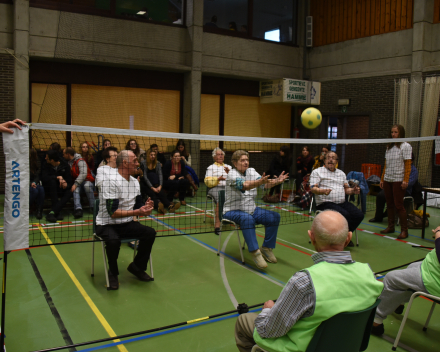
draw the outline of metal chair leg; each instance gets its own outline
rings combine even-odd
[[[438,303],[434,302],[433,303],[427,319],[423,328],[423,331],[426,331],[431,318],[436,304]]]
[[[241,245],[240,234],[238,228],[235,229],[235,230],[237,234],[239,244],[240,252],[243,266],[245,263],[243,253],[242,247]]]
[[[222,228],[222,224],[221,222],[220,228],[220,232],[218,236],[219,236],[218,248],[217,255],[218,256],[220,255],[221,241]]]
[[[106,255],[104,241],[101,241],[103,257],[104,265],[105,274],[106,280],[107,290],[110,290],[109,280],[108,273],[108,268],[106,259]]]
[[[207,207],[207,203],[208,199],[206,196],[205,205],[204,218],[203,222],[205,223],[206,221],[206,217]]]
[[[149,259],[150,265],[150,276],[154,281],[153,267],[153,263],[151,253],[150,256],[150,261]]]
[[[92,257],[91,261],[92,259],[91,266],[91,277],[94,277],[94,240],[92,243]]]
[[[281,182],[281,189],[279,201],[280,203],[282,201],[282,197],[284,185],[284,181],[282,184]]]
[[[359,246],[359,242],[358,238],[357,229],[355,230],[356,242],[356,246]]]

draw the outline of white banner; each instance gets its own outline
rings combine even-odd
[[[3,144],[6,168],[5,187],[4,220],[4,245],[5,251],[27,248],[29,247],[29,184],[30,180],[29,169],[29,126],[22,126],[22,130],[13,127],[14,134],[7,133],[3,133]]]

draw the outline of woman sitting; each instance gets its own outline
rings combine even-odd
[[[279,154],[274,157],[270,165],[269,170],[269,176],[272,178],[276,178],[282,173],[288,173],[292,163],[292,159],[290,155],[290,146],[282,146],[280,149]],[[281,188],[279,185],[270,189],[269,194],[271,197],[275,193],[275,201],[279,202]]]
[[[311,173],[315,162],[313,157],[311,155],[308,146],[304,146],[301,152],[301,156],[298,157],[296,162],[297,168],[297,173],[295,181],[296,185],[296,190],[298,194],[300,191],[301,183],[302,183],[305,176]]]
[[[228,173],[226,180],[226,198],[223,210],[223,218],[230,220],[239,225],[241,229],[250,253],[252,253],[254,262],[258,268],[263,269],[267,267],[266,260],[275,264],[277,260],[272,251],[275,247],[279,222],[280,222],[280,214],[276,212],[267,210],[257,207],[254,200],[257,195],[257,187],[271,188],[280,184],[289,177],[283,171],[278,178],[271,179],[267,176],[258,174],[255,169],[249,167],[249,154],[242,150],[237,150],[232,157],[232,163],[235,168]],[[265,238],[260,251],[256,236],[255,224],[263,224],[265,227]]]
[[[33,148],[31,148],[29,153],[30,161],[29,159],[30,173],[30,177],[29,200],[29,206],[31,206],[35,201],[36,205],[36,219],[40,220],[43,216],[43,209],[45,194],[44,187],[40,185],[40,179],[39,175],[41,170],[39,166],[38,156],[37,155],[37,151]]]
[[[143,161],[145,161],[146,157],[145,158],[146,153],[137,143],[135,139],[131,139],[127,142],[125,150],[129,150],[133,152],[136,156],[140,164]],[[137,178],[138,176],[142,177],[142,170],[139,168],[137,171],[133,176]]]
[[[193,189],[191,193],[193,197],[198,189],[199,181],[199,179],[197,175],[191,166],[191,155],[186,149],[185,144],[183,140],[179,140],[176,146],[176,150],[180,151],[181,158],[184,162],[186,168],[188,172],[186,176],[191,185]]]
[[[92,174],[95,178],[95,174],[94,172],[95,168],[94,159],[90,152],[89,146],[87,142],[83,142],[82,144],[81,142],[81,156],[87,164],[92,173]]]
[[[150,198],[154,203],[154,207],[159,213],[164,214],[168,211],[175,212],[180,206],[179,202],[176,203],[170,202],[162,189],[163,182],[162,169],[161,165],[156,158],[156,151],[148,150],[146,154],[146,161],[142,161],[141,166],[143,170],[143,176],[141,179],[141,188],[143,197],[146,199]]]
[[[180,205],[186,205],[185,198],[185,194],[188,187],[190,183],[186,177],[188,173],[185,167],[185,164],[181,158],[180,152],[176,149],[171,156],[171,160],[167,161],[163,167],[164,187],[168,192],[167,197],[168,200],[171,204],[173,201],[174,195],[177,191],[179,194]]]

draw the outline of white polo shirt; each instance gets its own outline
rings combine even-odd
[[[335,171],[330,171],[324,166],[316,169],[312,171],[309,181],[311,188],[316,185],[321,189],[330,189],[332,190],[329,195],[315,195],[316,203],[318,205],[325,202],[331,202],[339,204],[345,202],[345,193],[344,184],[348,184],[345,173],[339,169],[335,169]]]
[[[105,180],[109,180],[112,177],[117,176],[115,175],[119,173],[117,168],[113,168],[108,165],[104,165],[99,167],[98,166],[97,173],[95,179],[95,186],[99,189],[102,184]]]
[[[400,144],[400,148],[394,145],[393,147],[387,150],[385,156],[386,162],[386,166],[384,178],[384,181],[389,182],[402,182],[404,178],[404,168],[405,170],[404,161],[407,160],[411,160],[412,147],[408,142],[404,142]]]
[[[227,174],[225,170],[225,167],[232,171],[232,167],[226,164],[220,164],[216,162],[215,163],[211,165],[207,168],[205,177],[204,181],[207,186],[207,187],[211,188],[216,186],[225,187],[226,185],[226,180],[224,180],[218,181],[218,178],[222,176],[226,178]]]
[[[228,173],[226,181],[226,198],[223,210],[223,214],[229,211],[236,210],[240,210],[249,214],[251,214],[255,211],[256,205],[254,200],[257,195],[257,188],[245,191],[241,190],[243,183],[247,181],[258,180],[262,176],[252,168],[248,168],[244,174],[235,169],[233,169]],[[261,186],[263,189],[264,185]]]
[[[139,182],[131,176],[130,177],[129,182],[117,172],[116,174],[112,174],[108,179],[103,181],[100,187],[99,197],[100,201],[99,209],[96,220],[96,224],[98,225],[119,224],[129,222],[133,220],[132,216],[114,219],[110,217],[109,212],[108,214],[106,203],[107,199],[117,199],[120,201],[117,209],[124,210],[133,210],[136,200],[136,196],[140,195],[140,189]]]

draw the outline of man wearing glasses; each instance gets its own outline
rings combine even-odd
[[[359,194],[361,189],[357,186],[353,187],[349,187],[346,177],[344,172],[336,168],[338,157],[336,153],[330,151],[325,155],[324,162],[324,166],[318,168],[313,170],[309,180],[312,193],[315,195],[317,210],[325,210],[330,209],[338,212],[346,218],[349,226],[349,231],[354,232],[364,218],[363,212],[353,204],[347,201],[345,195]],[[355,246],[351,240],[348,247]]]

